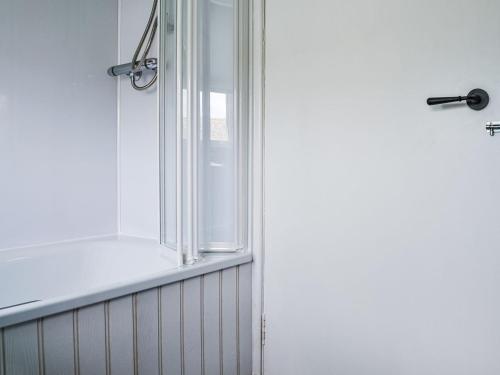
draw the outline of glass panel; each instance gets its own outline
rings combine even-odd
[[[177,155],[182,156],[182,227],[184,248],[193,239],[193,247],[202,251],[234,251],[245,247],[246,218],[247,148],[248,131],[246,95],[240,91],[247,89],[247,72],[243,69],[239,56],[246,47],[246,29],[239,26],[242,15],[239,3],[246,0],[169,0],[167,8],[173,13],[171,19],[175,21],[175,4],[182,4],[182,67],[176,71],[176,59],[175,36],[171,42],[169,37],[163,39],[171,45],[165,47],[165,78],[161,101],[163,105],[162,136],[162,193],[164,197],[162,204],[162,242],[173,249],[177,247],[176,229],[179,218],[176,213],[176,207],[179,197],[176,190],[178,176],[176,172]],[[178,136],[182,139],[182,153],[177,153],[176,148]],[[182,121],[182,135],[177,134],[177,121]],[[190,61],[194,67],[190,73]],[[183,103],[176,103],[176,97]],[[183,111],[178,117],[176,111]],[[178,87],[177,78],[182,84]]]
[[[235,20],[237,0],[200,0],[201,14],[199,18],[199,30],[202,43],[199,67],[201,82],[200,140],[199,169],[199,246],[201,250],[235,250],[243,246],[238,231],[239,223],[238,202],[241,198],[238,193],[239,175],[237,165],[240,149],[236,117],[235,68],[237,64],[236,35]]]
[[[176,143],[176,139],[177,97],[176,92],[177,88],[176,39],[177,35],[176,24],[176,0],[168,0],[163,3],[161,29],[162,48],[163,70],[160,75],[160,90],[162,99],[160,103],[161,123],[161,147],[162,151],[161,156],[162,177],[161,184],[162,209],[161,210],[161,242],[175,249],[176,245]]]

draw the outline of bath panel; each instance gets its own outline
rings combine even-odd
[[[115,299],[0,329],[0,375],[29,374],[132,374],[186,375],[195,374],[233,374],[251,374],[250,352],[251,334],[251,263],[246,264],[168,284]]]
[[[146,374],[152,373],[161,368],[159,352],[159,339],[161,336],[161,331],[159,328],[159,303],[158,298],[161,289],[157,288],[145,292],[139,293],[133,297],[134,305],[134,317],[136,322],[134,326],[136,329],[134,343],[137,360],[136,369],[139,374],[145,373]]]
[[[203,277],[203,288],[204,292],[203,299],[203,342],[204,354],[203,361],[205,369],[205,375],[219,375],[221,370],[220,362],[221,344],[220,346],[221,338],[220,332],[221,322],[221,311],[220,307],[221,295],[221,289],[220,285],[221,277],[219,272],[207,275]]]
[[[5,365],[4,358],[4,354],[3,335],[3,330],[0,329],[0,375],[4,375],[4,363]]]
[[[126,375],[134,375],[134,356],[133,333],[132,300],[132,296],[127,296],[107,302],[109,308],[108,317],[109,321],[108,330],[106,333],[108,343],[107,352],[109,353],[108,368],[111,368],[111,372]]]
[[[74,330],[75,316],[78,310],[68,312],[49,317],[42,320],[43,332],[43,349],[41,353],[43,357],[45,365],[45,374],[58,375],[74,374],[78,361],[78,336]]]
[[[106,351],[106,329],[105,304],[102,303],[79,309],[77,313],[78,344],[79,358],[79,375],[83,375],[106,374],[106,362],[107,358]]]
[[[232,374],[236,373],[237,365],[237,310],[233,306],[238,303],[237,300],[237,272],[236,268],[233,268],[222,271],[222,283],[221,308],[222,338],[222,372],[225,374]]]
[[[237,318],[238,325],[237,329],[238,337],[237,339],[238,343],[237,349],[239,350],[237,354],[239,375],[252,375],[252,284],[244,280],[252,280],[252,268],[251,266],[237,268],[238,275],[237,280],[238,284],[237,289],[238,295],[237,299],[239,306],[237,310],[238,315]]]
[[[182,339],[183,345],[182,358],[182,362],[185,375],[202,375],[202,363],[201,326],[201,301],[202,291],[199,277],[182,282],[181,286],[182,300],[182,309],[183,315],[182,322]]]
[[[43,368],[43,363],[39,358],[39,348],[37,322],[30,322],[17,326],[5,328],[2,333],[4,345],[3,352],[3,356],[5,375],[9,374],[16,375],[39,375],[39,370]]]
[[[161,342],[162,364],[163,374],[181,374],[182,360],[181,353],[182,349],[181,342],[181,282],[161,287],[161,333],[162,331]]]

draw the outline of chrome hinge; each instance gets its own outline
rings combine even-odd
[[[262,314],[261,319],[261,342],[262,346],[264,346],[266,341],[266,318],[265,314]]]

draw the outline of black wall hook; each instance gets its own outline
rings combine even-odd
[[[456,102],[460,102],[465,100],[470,108],[474,110],[481,110],[487,107],[489,103],[489,96],[487,92],[481,89],[473,89],[467,96],[449,97],[443,97],[427,98],[427,104],[431,106],[436,105]]]

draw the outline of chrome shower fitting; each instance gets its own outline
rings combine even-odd
[[[155,73],[153,78],[149,82],[142,86],[137,84],[138,80],[141,78],[142,74],[141,66],[146,66],[145,62],[152,45],[157,29],[158,24],[157,9],[158,0],[154,0],[149,19],[146,27],[132,59],[132,68],[131,72],[133,73],[130,77],[132,87],[137,90],[144,90],[152,86],[156,82],[158,74],[157,70],[155,68]],[[148,34],[149,36],[145,49],[140,60],[137,60]]]
[[[156,71],[157,67],[157,58],[147,58],[144,62],[144,64],[139,66],[134,73],[132,71],[132,63],[128,63],[115,66],[109,68],[107,72],[109,76],[114,77],[122,75],[128,75],[129,77],[133,74],[137,74],[137,69],[141,69],[140,70],[140,74],[141,73],[146,70]]]
[[[154,0],[150,15],[147,24],[140,41],[134,53],[131,63],[123,64],[115,66],[109,68],[107,72],[110,76],[128,75],[130,79],[132,87],[137,90],[145,90],[152,86],[157,80],[158,75],[157,68],[157,59],[147,57],[150,51],[157,29],[158,24],[157,9],[158,0]],[[142,77],[145,70],[154,71],[154,76],[145,85],[140,85],[138,82]],[[146,41],[148,39],[140,60],[138,59]]]

